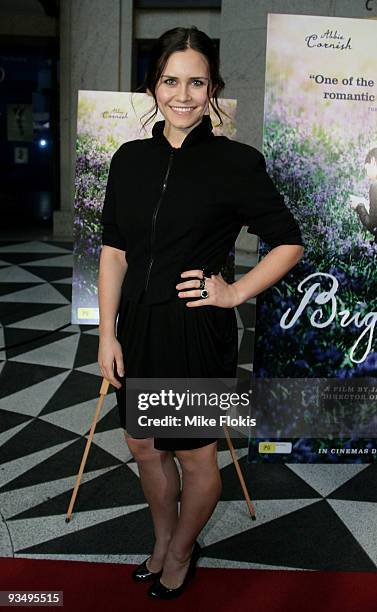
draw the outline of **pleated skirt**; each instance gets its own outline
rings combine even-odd
[[[213,306],[187,307],[186,303],[191,299],[177,297],[167,302],[149,305],[142,300],[138,303],[129,299],[122,294],[119,307],[116,336],[122,347],[125,372],[125,377],[119,377],[115,365],[115,376],[122,384],[122,388],[116,390],[116,394],[121,428],[126,429],[126,405],[125,378],[187,378],[232,378],[236,377],[238,356],[238,336],[236,315],[234,308],[224,308]],[[201,447],[215,442],[216,438],[181,437],[173,438],[154,437],[154,448],[161,450],[188,450]]]

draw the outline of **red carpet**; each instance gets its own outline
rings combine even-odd
[[[218,569],[198,567],[196,576],[182,596],[176,600],[168,602],[150,600],[146,595],[147,585],[133,582],[130,575],[134,565],[96,563],[71,561],[2,558],[0,562],[0,590],[61,590],[64,594],[64,610],[86,612],[101,611],[109,609],[113,612],[136,612],[148,610],[166,610],[169,605],[171,610],[179,604],[181,611],[208,612],[236,612],[240,611],[287,612],[303,611],[310,612],[333,612],[339,610],[343,612],[374,612],[377,608],[377,573],[291,571],[273,570]]]

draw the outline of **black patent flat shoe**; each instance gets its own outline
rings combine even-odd
[[[132,577],[134,581],[139,582],[145,582],[156,579],[162,575],[163,568],[158,572],[151,572],[148,568],[146,564],[150,557],[146,558],[139,566],[132,571]]]
[[[196,568],[196,563],[201,555],[202,549],[198,542],[196,540],[191,556],[189,566],[182,584],[175,588],[169,588],[162,584],[158,576],[149,588],[147,592],[148,596],[155,599],[172,599],[181,595],[184,591],[187,585],[189,576],[194,577]]]

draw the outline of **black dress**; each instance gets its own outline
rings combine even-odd
[[[117,337],[122,347],[126,377],[144,378],[235,378],[237,369],[238,338],[235,309],[210,305],[191,308],[186,306],[187,301],[200,298],[178,297],[176,286],[181,280],[182,271],[204,269],[217,275],[223,267],[243,225],[247,225],[250,233],[259,235],[271,248],[283,244],[303,244],[298,224],[268,175],[263,155],[253,147],[213,133],[209,115],[204,115],[201,122],[187,134],[180,148],[174,149],[164,135],[164,121],[155,122],[151,137],[125,142],[114,154],[111,161],[101,221],[103,226],[102,243],[125,252],[128,265],[122,288],[117,329]],[[212,443],[216,438],[154,438],[154,447],[163,450],[192,449]],[[121,426],[125,426],[126,405],[124,388],[116,390]]]
[[[236,378],[238,350],[238,337],[236,316],[233,308],[222,308],[214,306],[207,306],[192,308],[186,306],[187,298],[175,298],[163,303],[149,305],[142,299],[140,303],[127,299],[122,294],[117,329],[117,337],[122,347],[125,370],[125,376],[134,377],[183,378],[187,377],[202,378],[220,377],[229,378]],[[154,448],[161,450],[173,450],[194,449],[215,442],[217,438],[168,438],[154,437]],[[121,425],[125,430],[126,402],[124,384],[116,393]],[[122,379],[116,374],[117,379],[122,383]]]

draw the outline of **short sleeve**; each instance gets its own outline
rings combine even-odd
[[[267,172],[265,158],[259,151],[253,148],[253,161],[247,181],[248,186],[237,204],[238,215],[243,225],[248,225],[247,232],[257,235],[272,248],[281,245],[287,244],[304,246],[300,228],[292,213],[285,204],[283,196],[279,193]]]
[[[101,223],[103,227],[102,232],[102,245],[107,245],[122,250],[126,251],[126,244],[124,239],[120,232],[116,219],[116,192],[115,185],[116,165],[117,153],[115,153],[111,159],[105,194],[104,202],[101,215]]]

